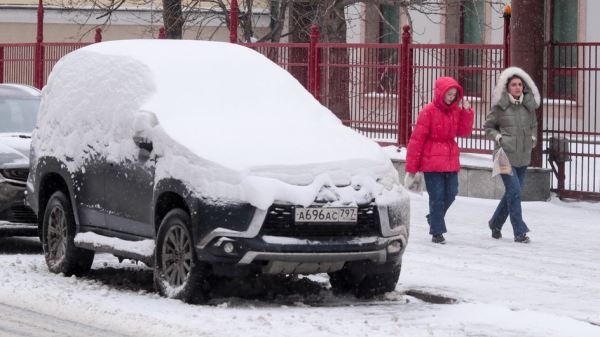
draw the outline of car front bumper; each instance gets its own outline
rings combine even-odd
[[[0,175],[0,235],[5,236],[33,236],[37,235],[37,218],[30,208],[24,204],[25,183],[6,179]]]
[[[262,231],[268,211],[256,210],[251,222],[246,231],[236,231],[218,227],[197,241],[196,250],[199,260],[210,263],[214,266],[223,265],[225,270],[233,268],[242,269],[250,269],[254,272],[274,274],[310,274],[326,272],[334,272],[351,265],[368,264],[371,271],[375,265],[383,269],[400,264],[407,243],[409,232],[407,216],[403,216],[402,224],[391,227],[389,222],[398,220],[389,203],[385,205],[376,205],[375,213],[379,218],[377,230],[364,235],[312,237],[308,238],[266,234]]]
[[[220,237],[204,247],[197,246],[196,250],[199,260],[214,264],[223,264],[242,269],[251,269],[257,272],[271,274],[309,274],[338,271],[343,268],[345,264],[359,262],[374,265],[397,265],[401,263],[401,258],[406,246],[406,239],[399,235],[387,238],[379,237],[338,238],[325,240],[303,239],[269,236],[258,236],[254,238],[238,238]]]

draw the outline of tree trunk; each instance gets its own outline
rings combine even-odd
[[[322,90],[322,101],[335,115],[343,121],[351,120],[351,115],[349,98],[350,82],[350,69],[345,65],[349,65],[349,57],[347,48],[328,48],[326,53],[322,53],[322,62],[329,64],[342,65],[344,66],[326,67],[321,73],[321,83],[325,83],[325,87]],[[346,32],[347,28],[343,5],[340,5],[338,0],[326,0],[323,7],[321,7],[322,11],[318,16],[321,20],[320,25],[322,33],[321,37],[323,42],[346,43]]]
[[[291,13],[289,19],[289,25],[290,33],[289,40],[293,43],[309,43],[309,31],[312,20],[316,12],[316,8],[311,3],[295,2],[291,6]],[[308,48],[301,48],[291,47],[289,51],[290,63],[295,64],[308,64]],[[290,73],[306,88],[308,87],[308,69],[304,66],[290,66],[289,69]]]
[[[163,20],[167,39],[181,39],[184,20],[182,12],[181,0],[163,0]]]
[[[521,68],[529,74],[540,90],[540,94],[543,94],[543,82],[544,46],[544,1],[534,0],[512,0],[511,33],[511,61],[513,65]],[[540,141],[537,142],[532,155],[532,166],[540,167],[542,164],[542,151],[541,151],[543,123],[542,105],[537,109],[538,132],[537,137]]]
[[[253,26],[253,0],[245,0],[245,12],[240,18],[242,30],[244,37],[244,42],[251,42],[254,35]]]

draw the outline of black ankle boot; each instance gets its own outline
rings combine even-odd
[[[444,236],[441,234],[437,235],[433,235],[432,237],[432,241],[433,243],[444,244],[446,243]]]

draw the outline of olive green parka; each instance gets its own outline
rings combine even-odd
[[[486,118],[484,125],[486,136],[495,142],[494,154],[501,148],[503,148],[512,166],[518,167],[530,165],[531,160],[531,152],[535,144],[537,132],[537,127],[536,110],[540,103],[540,96],[538,90],[530,76],[521,69],[516,67],[511,67],[504,70],[500,76],[492,100],[492,108],[490,113]],[[522,103],[515,102],[511,102],[507,89],[507,81],[514,75],[519,76],[523,81],[523,98]]]

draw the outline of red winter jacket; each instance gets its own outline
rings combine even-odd
[[[465,137],[471,134],[474,115],[472,109],[466,110],[458,106],[463,96],[463,89],[452,77],[441,77],[436,80],[433,101],[425,106],[419,114],[415,128],[412,134],[407,148],[406,171],[410,173],[423,172],[456,172],[460,170],[459,155],[459,149],[455,137]],[[444,99],[445,93],[452,88],[457,88],[457,98],[449,105],[445,104]]]

